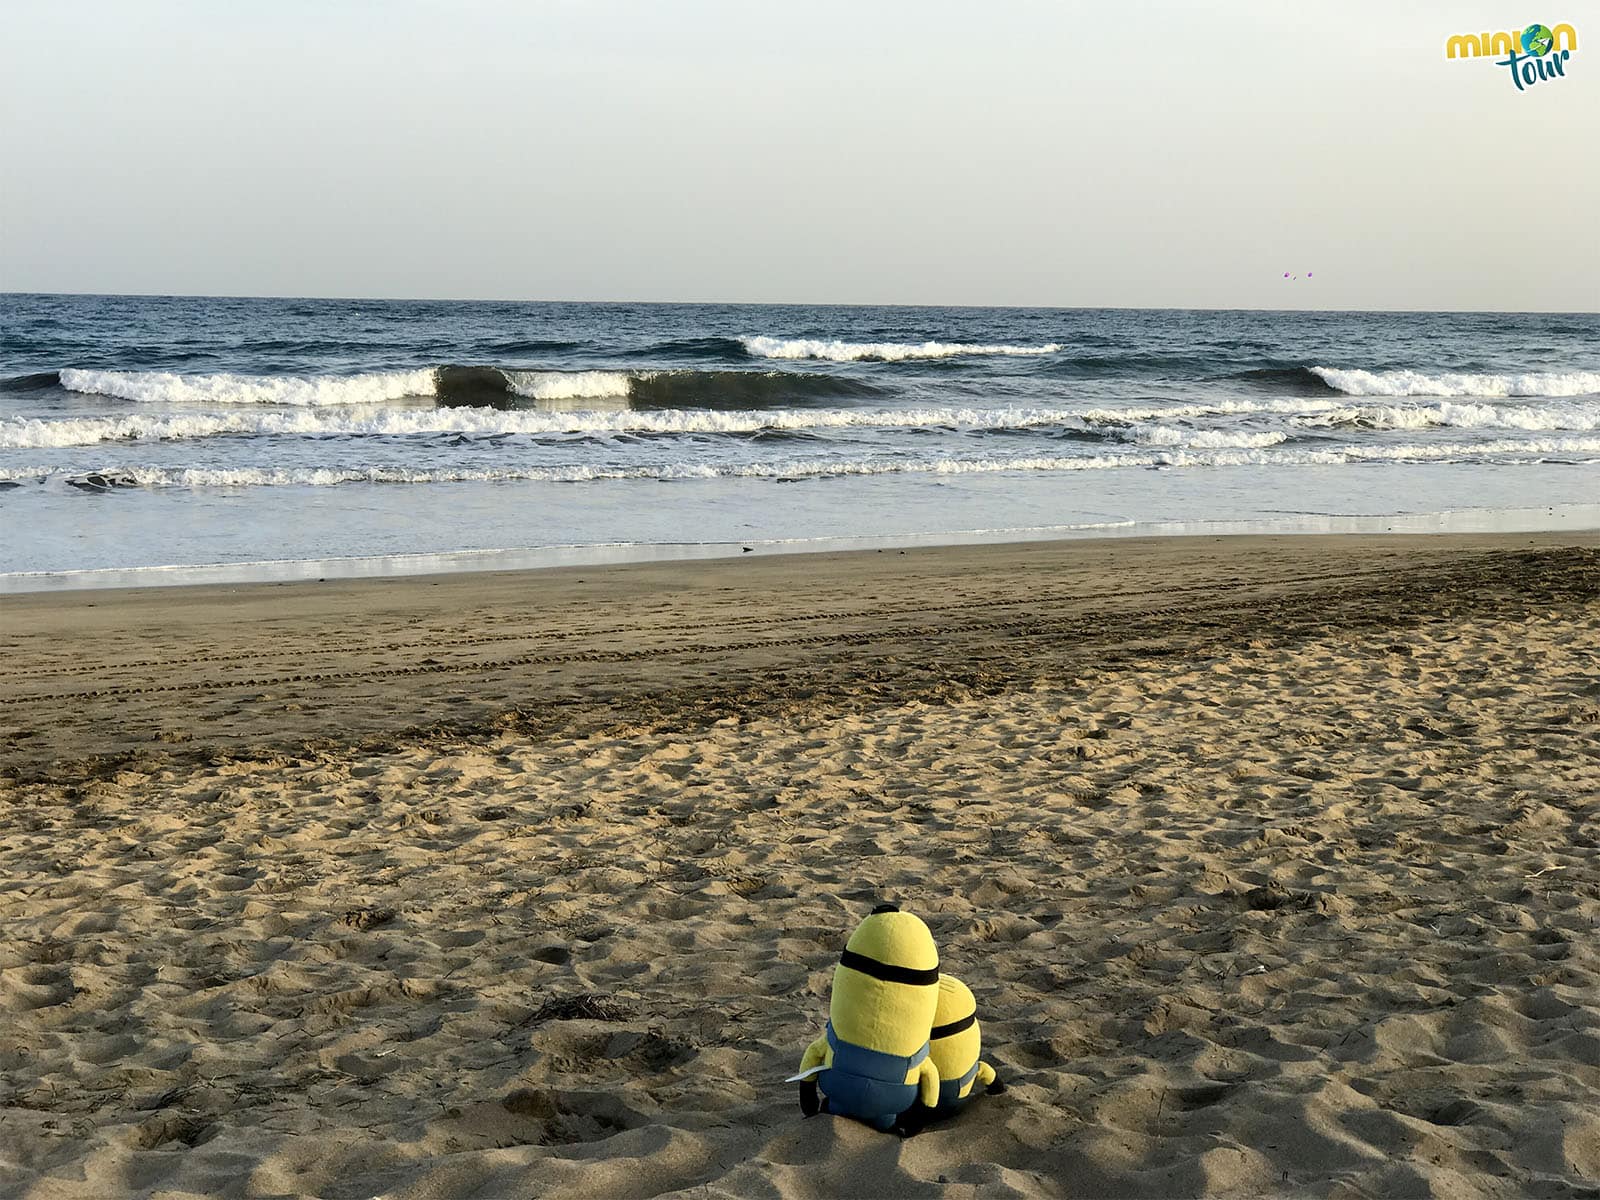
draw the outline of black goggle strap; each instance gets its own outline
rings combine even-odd
[[[976,1021],[976,1011],[947,1024],[934,1027],[930,1034],[930,1040],[937,1040],[955,1035],[973,1026]]]
[[[852,951],[847,948],[842,953],[839,960],[841,965],[881,981],[917,986],[937,985],[939,976],[939,967],[922,970],[884,963]]]

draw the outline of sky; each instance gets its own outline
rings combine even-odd
[[[1073,0],[806,0],[636,0],[283,0],[255,5],[204,0],[6,0],[0,17],[0,291],[599,300],[1372,309],[1600,310],[1600,9],[1571,0],[1549,9],[1475,0],[1397,4],[1363,0],[1078,3]],[[1520,91],[1493,59],[1446,60],[1449,34],[1571,22],[1580,38],[1565,75]]]

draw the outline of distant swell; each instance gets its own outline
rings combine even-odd
[[[811,339],[781,339],[764,336],[748,336],[740,339],[746,352],[752,357],[773,359],[814,359],[843,362],[856,361],[896,361],[967,356],[1038,356],[1058,352],[1062,347],[1055,343],[1033,346],[1001,345],[928,341],[917,343],[876,342],[866,343]]]
[[[573,341],[528,339],[507,339],[499,341],[474,343],[472,347],[475,353],[502,355],[538,355],[573,351],[582,348],[581,344]]]
[[[1118,353],[1114,354],[1062,354],[1051,357],[1042,373],[1066,378],[1133,377],[1186,377],[1216,369],[1216,360],[1202,355],[1181,354]]]
[[[727,361],[740,361],[748,356],[741,340],[726,337],[710,336],[698,338],[680,338],[657,343],[639,352],[638,356],[654,358],[663,356],[685,358],[700,358]]]
[[[9,392],[25,392],[61,386],[60,373],[52,371],[18,376],[0,381],[0,391]]]
[[[1315,369],[1301,366],[1282,368],[1260,368],[1241,371],[1230,377],[1262,388],[1286,391],[1296,394],[1324,394],[1337,389]]]

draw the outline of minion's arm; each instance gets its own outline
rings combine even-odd
[[[919,1067],[919,1097],[922,1104],[930,1108],[936,1108],[939,1102],[940,1078],[938,1070],[930,1058],[923,1060]]]
[[[825,1064],[828,1044],[825,1034],[811,1043],[805,1051],[800,1064],[800,1072]]]
[[[977,1066],[977,1072],[974,1082],[974,1090],[979,1087],[986,1088],[994,1082],[997,1076],[995,1071],[991,1065],[980,1060]]]

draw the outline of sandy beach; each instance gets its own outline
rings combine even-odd
[[[1504,536],[1186,538],[980,546],[405,579],[0,597],[0,1197],[363,1197],[1292,1196],[1600,1198],[1600,533]],[[880,898],[921,914],[978,1001],[987,1057],[1010,1089],[907,1141],[826,1115],[804,1120],[784,1079],[825,1020],[830,974],[847,934]]]

